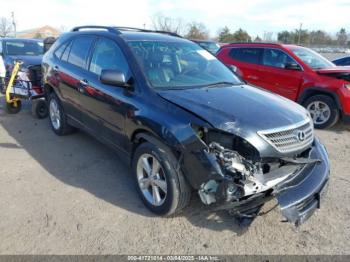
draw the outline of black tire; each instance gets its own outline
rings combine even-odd
[[[17,101],[17,106],[14,105],[14,103],[6,103],[6,109],[7,113],[12,114],[16,114],[20,112],[22,107],[22,104],[20,100]]]
[[[48,115],[48,107],[46,101],[43,99],[38,99],[36,100],[32,100],[32,115],[37,118],[39,119],[43,119],[47,117]]]
[[[177,214],[188,205],[191,198],[191,188],[185,179],[181,171],[182,170],[176,170],[177,163],[176,159],[169,149],[157,142],[157,145],[147,142],[143,142],[136,150],[132,162],[132,168],[135,180],[137,190],[145,206],[152,212],[158,215],[167,216]],[[157,159],[163,169],[167,185],[167,193],[163,204],[157,206],[150,203],[143,194],[138,182],[137,171],[137,164],[140,158],[145,154],[151,155]]]
[[[50,122],[52,129],[57,135],[62,136],[70,134],[75,131],[75,128],[71,126],[67,123],[67,117],[64,112],[63,107],[62,107],[59,99],[56,94],[52,92],[49,96],[48,107],[49,116]],[[60,122],[58,126],[53,125],[53,121],[51,113],[51,106],[50,106],[54,101],[57,105],[58,110],[58,114],[60,117]]]
[[[335,125],[338,121],[340,116],[340,112],[333,98],[330,97],[326,95],[314,95],[306,100],[303,104],[304,107],[307,108],[313,103],[316,102],[321,102],[327,105],[330,109],[330,114],[328,120],[324,123],[319,124],[314,122],[314,127],[318,129],[322,129],[329,128]]]

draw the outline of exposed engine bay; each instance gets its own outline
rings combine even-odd
[[[253,150],[251,145],[244,143],[240,143],[238,147],[231,149],[227,148],[216,142],[211,141],[207,147],[207,153],[215,157],[217,166],[221,170],[222,180],[210,180],[202,184],[198,192],[203,203],[207,205],[216,204],[221,205],[224,203],[242,203],[259,195],[263,198],[267,196],[272,196],[279,191],[278,185],[301,172],[307,165],[316,164],[321,160],[310,158],[310,147],[301,153],[292,157],[262,159],[257,156],[258,153]],[[263,200],[256,205],[264,204]],[[238,152],[239,149],[243,152]]]

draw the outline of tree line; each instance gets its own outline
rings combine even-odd
[[[345,28],[342,28],[333,36],[323,30],[315,30],[297,29],[289,31],[285,30],[277,33],[277,39],[272,37],[274,33],[265,31],[263,36],[251,36],[248,32],[241,28],[233,31],[227,26],[225,26],[218,31],[216,36],[213,39],[223,43],[236,42],[247,42],[276,41],[287,44],[297,44],[311,46],[333,46],[350,47],[350,37]],[[152,28],[158,30],[169,31],[183,36],[190,39],[209,39],[209,31],[203,23],[194,22],[186,23],[181,19],[175,19],[161,15],[155,15],[152,20]]]
[[[277,33],[277,41],[282,43],[291,44],[298,44],[310,46],[333,46],[350,47],[350,37],[345,28],[342,28],[333,36],[323,30],[314,30],[310,31],[305,29],[300,29],[290,30],[292,31],[285,30]],[[183,19],[167,17],[161,14],[157,14],[152,17],[152,22],[151,29],[172,32],[190,39],[209,39],[210,37],[209,31],[203,22],[194,22],[186,23]],[[241,28],[233,31],[227,26],[225,26],[218,31],[216,36],[213,39],[223,43],[236,42],[247,42],[276,41],[276,38],[272,39],[273,33],[271,32],[264,32],[264,36],[251,36],[248,32]],[[11,35],[13,29],[11,21],[4,17],[0,17],[0,37],[7,37]]]

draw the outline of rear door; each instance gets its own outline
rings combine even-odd
[[[237,66],[241,73],[241,77],[249,83],[255,85],[260,86],[261,78],[261,70],[260,68],[263,49],[259,48],[245,47],[235,47],[229,50],[226,60],[223,62],[228,65],[233,65]]]
[[[56,52],[58,52],[57,56],[60,56],[59,61],[54,67],[56,77],[58,81],[59,93],[61,97],[66,113],[77,121],[82,123],[82,111],[81,98],[83,90],[82,87],[82,80],[87,71],[87,60],[90,50],[95,39],[95,37],[90,35],[79,35],[69,42],[66,43],[66,46],[63,51],[58,48]]]
[[[282,50],[274,48],[264,48],[261,70],[265,73],[262,74],[260,79],[262,87],[292,100],[296,100],[297,98],[299,88],[302,80],[303,72],[300,65],[300,70],[293,69],[288,69],[286,68],[288,64],[298,64],[295,60]]]

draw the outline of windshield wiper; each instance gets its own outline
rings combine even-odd
[[[224,85],[240,85],[243,83],[235,83],[226,81],[222,81],[220,82],[216,82],[208,85],[204,85],[203,87],[210,88],[210,87],[214,87]]]

